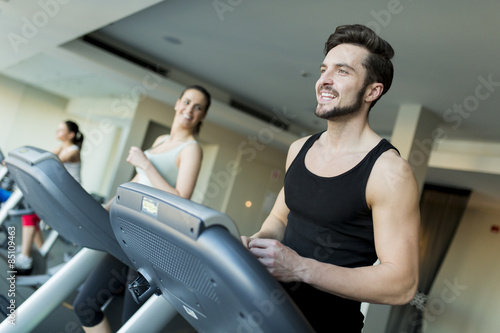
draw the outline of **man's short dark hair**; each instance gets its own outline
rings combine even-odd
[[[386,41],[380,37],[372,30],[364,25],[355,24],[353,25],[346,25],[338,26],[333,34],[330,35],[325,45],[324,51],[325,55],[333,48],[341,44],[351,44],[363,47],[369,51],[369,55],[362,64],[367,71],[364,84],[366,85],[376,82],[383,84],[383,90],[381,96],[372,102],[370,108],[373,107],[380,97],[388,91],[392,83],[394,73],[394,69],[391,60],[394,55],[394,51],[391,45]]]

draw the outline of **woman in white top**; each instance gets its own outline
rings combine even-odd
[[[211,99],[210,94],[203,88],[199,86],[192,86],[185,89],[175,104],[175,115],[170,134],[158,137],[151,148],[144,152],[138,147],[131,147],[126,161],[136,168],[137,173],[131,181],[148,185],[179,196],[188,199],[192,196],[198,176],[202,160],[202,150],[195,138],[207,113]],[[100,309],[110,296],[123,290],[127,284],[127,267],[112,256],[108,254],[103,261],[90,274],[73,304],[75,312],[79,318],[85,332],[111,332],[109,322]],[[125,322],[138,308],[126,289],[124,307],[122,314],[122,322]],[[117,282],[110,289],[110,281]],[[109,211],[110,201],[105,206]],[[117,288],[118,282],[121,284],[121,288]],[[119,282],[117,277],[121,277]]]
[[[68,171],[79,183],[81,179],[80,173],[81,165],[81,160],[80,151],[84,138],[83,134],[80,132],[79,127],[75,122],[68,120],[59,124],[56,131],[56,137],[62,144],[52,152],[57,155]],[[21,251],[16,258],[16,267],[19,273],[26,274],[31,271],[32,265],[31,251],[33,242],[38,249],[43,245],[43,238],[39,228],[40,218],[35,214],[22,215],[22,242]]]
[[[79,130],[79,126],[74,122],[69,120],[58,125],[56,132],[56,138],[62,142],[61,146],[51,152],[57,155],[69,173],[81,184],[81,158],[80,151],[82,147],[84,136]]]
[[[165,191],[189,199],[193,192],[201,165],[202,157],[202,150],[195,140],[195,135],[199,132],[202,120],[206,117],[209,99],[198,88],[190,88],[185,91],[175,105],[176,114],[174,118],[170,134],[161,136],[156,139],[151,149],[143,153],[140,148],[134,146],[130,148],[127,162],[136,167],[137,174],[131,181],[139,182]]]

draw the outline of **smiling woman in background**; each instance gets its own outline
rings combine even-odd
[[[190,86],[184,90],[175,105],[175,115],[170,134],[159,136],[151,148],[144,152],[140,148],[132,146],[126,161],[135,167],[137,173],[131,181],[154,187],[190,200],[193,193],[201,166],[202,158],[202,150],[195,137],[199,132],[202,122],[206,115],[211,102],[210,94],[203,88],[199,86]],[[135,272],[129,274],[129,268],[125,265],[110,255],[107,255],[88,277],[74,303],[74,309],[82,324],[85,332],[111,332],[109,321],[101,310],[102,305],[108,300],[111,295],[121,293],[128,284],[128,280],[136,277]],[[123,324],[139,307],[128,292],[126,292],[122,317]],[[104,207],[109,210],[112,199]]]

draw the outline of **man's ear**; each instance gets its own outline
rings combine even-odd
[[[365,97],[365,101],[370,102],[374,101],[382,95],[383,91],[384,88],[382,83],[378,83],[377,82],[370,84],[367,88]]]

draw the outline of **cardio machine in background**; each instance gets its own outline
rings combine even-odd
[[[5,227],[4,222],[10,217],[18,213],[23,214],[33,212],[28,208],[24,209],[22,201],[23,197],[22,193],[15,185],[14,181],[9,176],[9,172],[7,168],[3,165],[4,155],[0,149],[0,189],[2,192],[2,202],[0,202],[0,225],[4,231]],[[1,244],[3,248],[4,243],[2,238]]]
[[[3,189],[3,193],[7,193],[8,198],[0,205],[0,248],[7,248],[8,233],[6,223],[9,219],[20,216],[35,213],[24,198],[23,194],[12,178],[7,167],[2,164],[5,157],[0,149],[0,188]],[[26,276],[20,277],[18,275],[17,285],[37,286],[45,282],[48,278],[58,268],[53,266],[52,271],[49,271],[48,258],[49,251],[53,248],[59,235],[56,231],[52,229],[48,233],[41,248],[32,250],[33,266],[29,271],[17,271],[19,275],[31,274],[30,278]],[[21,228],[16,233],[22,233]]]

